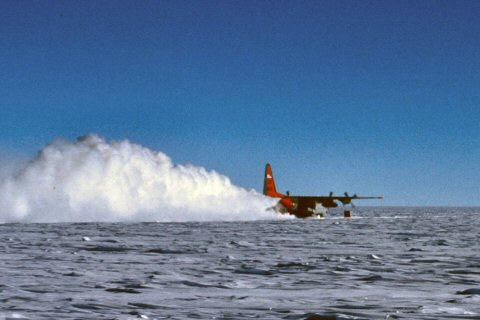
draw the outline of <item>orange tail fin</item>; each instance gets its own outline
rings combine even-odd
[[[275,197],[281,196],[277,193],[271,167],[269,163],[267,163],[266,166],[265,170],[264,185],[263,194],[268,196]]]

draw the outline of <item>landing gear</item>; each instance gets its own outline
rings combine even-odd
[[[351,218],[352,216],[352,210],[356,207],[352,204],[354,203],[350,203],[350,207],[345,208],[345,204],[343,207],[344,207],[344,218]]]
[[[344,211],[344,218],[351,218],[352,216],[352,211],[347,209],[345,210]]]

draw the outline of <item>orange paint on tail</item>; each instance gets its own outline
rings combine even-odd
[[[267,162],[265,170],[264,185],[263,194],[272,197],[283,197],[286,196],[282,194],[277,192],[276,189],[271,167]]]

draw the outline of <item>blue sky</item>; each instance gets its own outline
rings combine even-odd
[[[93,131],[110,140],[125,139],[168,154],[177,163],[191,163],[226,174],[236,184],[261,191],[264,165],[270,161],[280,190],[298,194],[321,195],[331,191],[386,196],[381,205],[480,205],[480,18],[480,2],[476,1],[0,1],[0,151],[2,155],[17,154],[31,155],[55,138],[73,139]]]

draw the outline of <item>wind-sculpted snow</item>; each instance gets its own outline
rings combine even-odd
[[[232,184],[229,178],[216,172],[192,165],[174,165],[168,156],[160,152],[155,152],[139,145],[124,141],[109,143],[97,135],[89,135],[74,141],[56,140],[39,152],[38,156],[19,172],[6,178],[0,182],[0,222],[73,222],[96,221],[191,221],[273,219],[277,215],[267,208],[273,205],[272,200],[252,190],[250,191]]]
[[[0,319],[70,320],[85,319],[232,319],[303,320],[310,319],[360,320],[375,319],[430,320],[447,319],[480,320],[480,248],[478,237],[480,208],[372,208],[356,208],[352,219],[344,219],[340,211],[332,212],[324,219],[297,219],[278,221],[192,222],[170,223],[88,223],[0,224]]]

